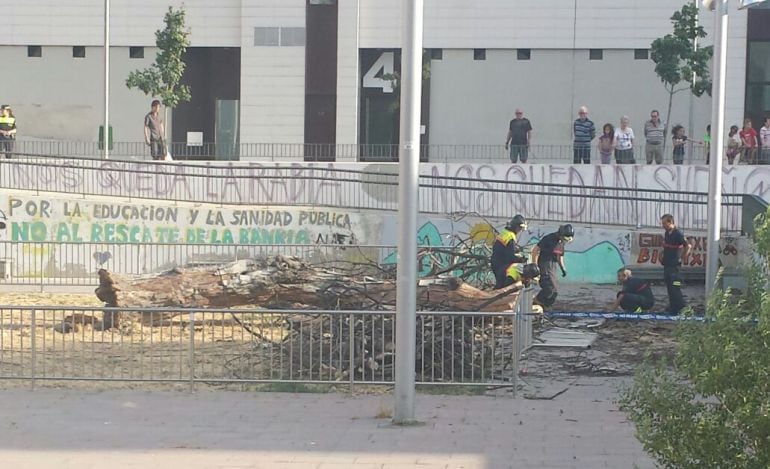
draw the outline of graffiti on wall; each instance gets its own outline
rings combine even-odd
[[[148,243],[163,244],[255,245],[260,244],[337,244],[346,245],[359,244],[368,232],[361,223],[361,216],[355,213],[326,210],[259,208],[224,208],[133,203],[104,203],[52,198],[7,196],[4,205],[7,209],[9,226],[4,230],[5,239],[18,242],[50,242],[132,244]]]
[[[501,217],[513,212],[521,213],[533,219],[565,219],[628,225],[642,215],[651,217],[652,222],[660,213],[673,212],[681,225],[698,228],[706,226],[705,195],[701,204],[675,204],[664,197],[640,207],[634,201],[610,198],[620,191],[642,189],[657,190],[664,194],[676,191],[707,192],[708,167],[695,165],[682,166],[533,164],[521,165],[495,164],[423,164],[420,169],[422,176],[448,178],[420,194],[420,211],[432,213],[462,212]],[[390,210],[398,209],[396,186],[392,184],[397,171],[394,165],[364,165],[352,163],[311,164],[307,163],[282,164],[242,163],[223,165],[164,165],[103,161],[99,170],[91,172],[77,168],[76,164],[46,167],[14,165],[6,179],[6,187],[148,198],[204,201],[214,203],[250,203],[262,205],[319,205],[351,207],[374,207]],[[753,194],[770,201],[770,166],[725,166],[723,170],[723,191],[727,194]],[[730,227],[740,227],[740,208],[727,210],[725,217]],[[516,190],[518,183],[549,184],[544,190]]]
[[[632,258],[635,264],[641,266],[660,266],[663,252],[664,240],[662,233],[651,233],[641,232],[635,234],[635,240]],[[705,236],[685,236],[691,247],[690,251],[682,260],[682,269],[704,269],[707,263],[708,249],[708,242]],[[725,237],[720,240],[720,262],[722,266],[733,268],[738,266],[738,242],[736,238],[730,237]]]
[[[491,248],[497,232],[495,227],[487,221],[472,217],[466,218],[459,222],[450,219],[437,217],[424,219],[419,229],[417,238],[419,246],[428,246],[439,249],[422,249],[418,267],[418,275],[423,276],[434,275],[438,272],[465,278],[475,284],[485,284],[494,283],[493,276],[486,261],[491,254]],[[628,263],[631,247],[631,234],[626,230],[605,230],[583,229],[567,247],[565,257],[569,275],[564,281],[574,283],[615,283],[617,270]],[[545,235],[556,230],[557,226],[551,227],[545,226],[532,229],[520,234],[520,244],[525,247],[525,252],[528,256],[533,246]],[[395,264],[397,257],[395,252],[383,259],[384,264]],[[385,219],[384,227],[393,226],[394,221]],[[385,238],[384,243],[396,241]]]

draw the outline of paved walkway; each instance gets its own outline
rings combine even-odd
[[[77,469],[100,468],[217,468],[316,469],[339,468],[499,469],[504,468],[609,468],[654,467],[633,435],[633,429],[613,401],[619,379],[582,378],[554,400],[529,400],[509,397],[418,395],[417,418],[424,424],[413,427],[392,427],[389,418],[375,418],[391,412],[391,395],[298,394],[221,391],[200,391],[195,394],[130,390],[109,390],[39,389],[32,392],[20,388],[0,390],[0,459],[3,467],[16,469],[37,468]]]

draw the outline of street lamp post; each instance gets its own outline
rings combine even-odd
[[[724,150],[724,126],[726,59],[727,48],[728,0],[715,0],[715,30],[713,69],[712,107],[712,135],[710,153],[708,216],[706,283],[706,295],[709,296],[715,287],[718,271],[718,264],[720,248],[722,179],[722,161]]]
[[[109,98],[110,94],[109,89],[109,70],[110,48],[110,30],[109,26],[110,8],[110,0],[105,0],[104,5],[104,120],[102,138],[102,146],[103,150],[102,155],[103,159],[109,159]]]
[[[396,363],[393,424],[404,425],[414,422],[415,408],[414,400],[415,392],[417,253],[417,218],[418,208],[422,64],[423,0],[402,0],[402,51],[399,160],[399,175],[398,198],[399,202],[397,262],[396,343]]]

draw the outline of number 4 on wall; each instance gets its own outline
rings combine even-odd
[[[383,52],[379,57],[364,75],[363,78],[363,88],[381,88],[384,93],[391,93],[394,91],[392,81],[383,79],[382,76],[392,74],[394,73],[394,65],[395,61],[394,56],[394,52]]]

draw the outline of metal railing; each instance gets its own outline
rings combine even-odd
[[[16,160],[0,165],[0,188],[75,194],[237,205],[277,205],[344,208],[385,211],[395,211],[398,207],[396,167],[385,166],[356,170],[314,165],[268,166],[257,163],[221,166],[202,164],[148,163],[71,159],[32,158]],[[672,213],[684,229],[706,229],[708,193],[515,181],[481,178],[420,175],[419,211],[428,214],[470,214],[485,217],[508,218],[515,212],[533,220],[632,226],[658,226],[661,213]],[[740,231],[742,195],[726,194],[723,198],[723,231]]]
[[[394,378],[396,313],[392,311],[323,311],[246,309],[98,308],[59,306],[0,306],[0,380],[29,380],[32,386],[43,380],[189,383],[191,391],[196,383],[279,383],[358,384],[391,384]],[[518,296],[513,311],[492,313],[468,312],[417,312],[415,373],[417,384],[476,386],[511,386],[515,389],[520,357],[532,342],[531,291]],[[104,315],[110,315],[117,326],[107,330],[103,326]]]
[[[332,161],[391,162],[398,161],[398,144],[316,144],[294,143],[242,143],[236,146],[234,152],[229,146],[225,155],[219,158],[216,143],[206,143],[189,147],[186,142],[174,142],[167,145],[171,155],[178,160],[211,160],[224,159],[258,160],[263,162]],[[510,163],[510,152],[502,145],[470,144],[423,144],[421,148],[421,161],[439,163]],[[67,157],[101,158],[102,151],[99,142],[58,141],[42,140],[16,140],[13,151],[16,155],[35,155]],[[530,145],[528,163],[572,163],[574,159],[573,145],[566,144]],[[114,142],[109,152],[112,159],[150,160],[149,147],[142,142]],[[683,164],[706,164],[708,149],[701,144],[689,144],[682,159]],[[638,164],[646,164],[644,145],[637,145],[633,150],[633,160]],[[595,143],[591,149],[591,163],[603,163]],[[674,160],[670,142],[663,159],[665,164],[673,164]],[[615,164],[615,156],[611,155],[610,161]]]

